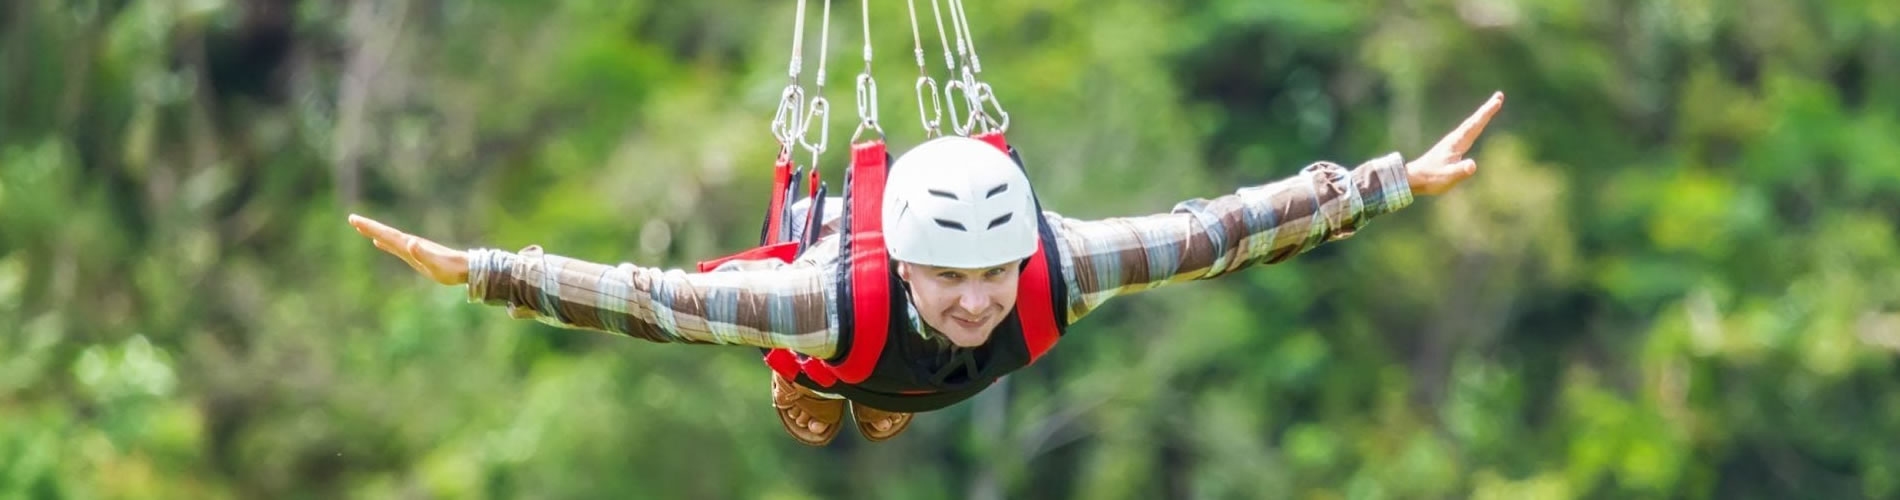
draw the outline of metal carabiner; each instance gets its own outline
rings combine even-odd
[[[979,85],[981,100],[980,104],[987,103],[994,111],[994,115],[986,111],[984,115],[990,126],[997,132],[1005,132],[1010,122],[1009,114],[996,98],[992,87],[986,82]],[[995,119],[1000,117],[1000,122]]]
[[[966,115],[959,115],[955,96],[959,93],[963,94],[966,108],[974,108],[968,104],[972,96],[962,80],[952,80],[945,84],[944,97],[952,128],[957,134],[967,136],[974,127],[975,121],[974,114]]]
[[[977,80],[974,73],[969,65],[964,65],[961,69],[961,80],[956,82],[963,92],[964,104],[967,108],[967,114],[959,125],[959,133],[966,136],[980,124],[988,122],[988,118],[984,116],[983,102],[986,85]]]
[[[798,134],[803,128],[800,111],[804,106],[804,96],[802,88],[796,85],[788,85],[782,93],[779,105],[771,124],[771,131],[783,146],[788,148],[794,144]]]
[[[941,135],[941,125],[943,110],[941,93],[937,89],[935,80],[927,76],[921,76],[916,81],[915,88],[918,99],[919,117],[925,130],[927,138]],[[926,112],[924,105],[924,93],[927,88],[929,92],[929,101],[932,107],[931,112]]]
[[[859,75],[857,82],[857,105],[860,121],[850,140],[852,143],[856,143],[864,131],[868,129],[874,131],[881,138],[884,134],[878,122],[878,112],[877,105],[878,95],[876,83],[872,76],[868,72]]]
[[[817,164],[818,156],[824,152],[828,143],[829,106],[827,101],[822,95],[811,99],[809,108],[798,137],[799,144],[812,152],[813,156],[813,166]],[[809,127],[815,121],[820,123],[820,141],[815,145],[810,143],[807,139],[810,135]],[[819,120],[812,120],[814,116],[819,117]]]

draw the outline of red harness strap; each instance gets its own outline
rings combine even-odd
[[[799,251],[799,241],[786,241],[757,247],[738,253],[706,261],[698,261],[697,266],[699,272],[710,272],[729,261],[738,260],[752,260],[775,259],[789,263],[795,259]]]
[[[1046,262],[1045,249],[1041,247],[1039,241],[1039,246],[1020,276],[1017,309],[1029,355],[1029,362],[1033,363],[1056,344],[1059,335],[1054,315],[1056,310],[1051,300],[1049,272]]]
[[[849,383],[859,383],[870,376],[886,342],[891,306],[889,283],[890,275],[888,255],[882,230],[881,207],[887,172],[885,143],[881,139],[854,146],[850,177],[851,243],[851,283],[853,310],[853,330],[850,350],[839,366],[833,367],[838,377]],[[829,385],[824,381],[813,377],[815,381]]]
[[[777,259],[788,263],[795,259],[799,249],[795,241],[780,241],[783,233],[787,198],[794,171],[793,159],[789,153],[781,153],[775,162],[771,195],[766,212],[766,219],[760,246],[742,252],[697,263],[698,272],[710,272],[726,262],[734,260],[756,260],[768,258]],[[813,181],[816,182],[816,172],[813,171]]]
[[[1056,309],[1051,299],[1050,286],[1050,274],[1045,253],[1048,249],[1044,248],[1039,237],[1037,249],[1028,262],[1020,277],[1016,308],[1023,330],[1031,364],[1054,346],[1060,336],[1054,316]],[[1008,155],[1012,151],[1002,132],[985,132],[974,137],[997,147]]]
[[[870,377],[887,341],[891,312],[890,267],[882,229],[881,206],[887,171],[885,143],[878,140],[853,146],[853,157],[848,175],[851,224],[844,236],[851,244],[851,298],[852,308],[852,343],[840,364],[832,365],[820,359],[800,356],[787,349],[772,349],[763,357],[766,364],[783,376],[794,379],[801,371],[814,382],[828,388],[839,381],[855,385]],[[1052,285],[1044,247],[1039,238],[1037,249],[1029,259],[1019,283],[1017,310],[1031,364],[1052,348],[1059,336],[1050,290]],[[1002,133],[991,132],[975,136],[1007,153],[1011,151]],[[773,252],[785,243],[760,248],[754,251]],[[784,191],[781,184],[774,193]]]
[[[770,244],[779,243],[784,230],[783,223],[786,206],[788,202],[789,187],[791,183],[794,169],[792,157],[788,154],[781,154],[775,163],[773,187],[770,201],[767,208],[768,217],[763,244]]]
[[[853,145],[853,157],[848,176],[850,226],[842,237],[848,238],[851,246],[851,269],[850,274],[852,297],[840,300],[852,300],[852,342],[840,365],[832,365],[817,358],[800,356],[787,349],[773,349],[765,355],[765,363],[787,378],[794,378],[801,370],[813,381],[828,387],[841,380],[854,384],[867,379],[873,371],[886,342],[890,313],[889,265],[881,225],[881,200],[887,172],[885,143],[881,139]]]
[[[1006,139],[1001,132],[985,132],[973,137],[979,139],[996,147],[1001,150],[1006,154],[1010,154],[1010,148]]]

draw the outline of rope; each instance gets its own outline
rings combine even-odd
[[[825,5],[820,34],[819,57],[815,86],[815,92],[800,130],[798,140],[811,154],[810,168],[817,170],[821,155],[825,152],[828,143],[829,121],[829,101],[823,96],[826,78],[831,0],[825,0]],[[807,140],[815,116],[819,126],[819,142],[815,145]]]
[[[802,65],[802,53],[806,0],[799,0],[797,4],[791,55],[788,65],[788,85],[782,92],[780,101],[771,124],[771,131],[781,144],[780,157],[788,156],[804,129],[801,119],[800,111],[804,106],[804,92],[798,80]]]
[[[864,69],[857,79],[857,104],[860,121],[850,141],[856,143],[863,132],[867,130],[875,131],[881,139],[883,132],[878,122],[877,93],[876,83],[872,74],[873,58],[869,16],[869,0],[861,0],[861,9],[864,40],[863,45]]]
[[[940,126],[943,112],[941,98],[935,80],[929,76],[916,13],[915,0],[907,0],[911,30],[913,34],[914,57],[919,71],[919,76],[914,86],[914,90],[918,99],[919,118],[925,132],[925,137],[929,138],[941,135]],[[931,109],[925,110],[925,92],[928,88]]]

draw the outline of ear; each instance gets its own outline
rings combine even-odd
[[[898,261],[896,263],[897,273],[901,280],[908,283],[910,280],[910,274],[911,270],[909,264],[905,262]]]

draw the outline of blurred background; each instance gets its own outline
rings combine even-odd
[[[653,344],[604,333],[553,329],[466,301],[463,288],[432,286],[344,223],[354,211],[455,246],[526,247],[594,261],[680,268],[754,244],[777,144],[769,125],[787,76],[796,2],[595,0],[9,0],[0,6],[0,498],[1356,498],[1895,498],[1900,492],[1900,243],[1900,2],[1774,0],[966,1],[975,46],[1047,207],[1073,217],[1141,215],[1292,175],[1314,160],[1353,165],[1392,151],[1414,157],[1500,89],[1509,100],[1476,149],[1480,173],[1454,192],[1377,219],[1356,236],[1271,267],[1120,299],[1076,327],[1050,358],[976,400],[922,417],[898,440],[869,446],[851,430],[823,450],[793,443],[770,410],[767,372],[754,348]],[[879,110],[894,153],[920,140],[910,18],[902,1],[871,5]],[[858,1],[832,5],[824,95],[834,103],[822,168],[836,192],[856,120],[853,83],[862,66]],[[809,2],[803,85],[815,96],[823,1]],[[929,0],[916,3],[932,76],[947,82]]]

